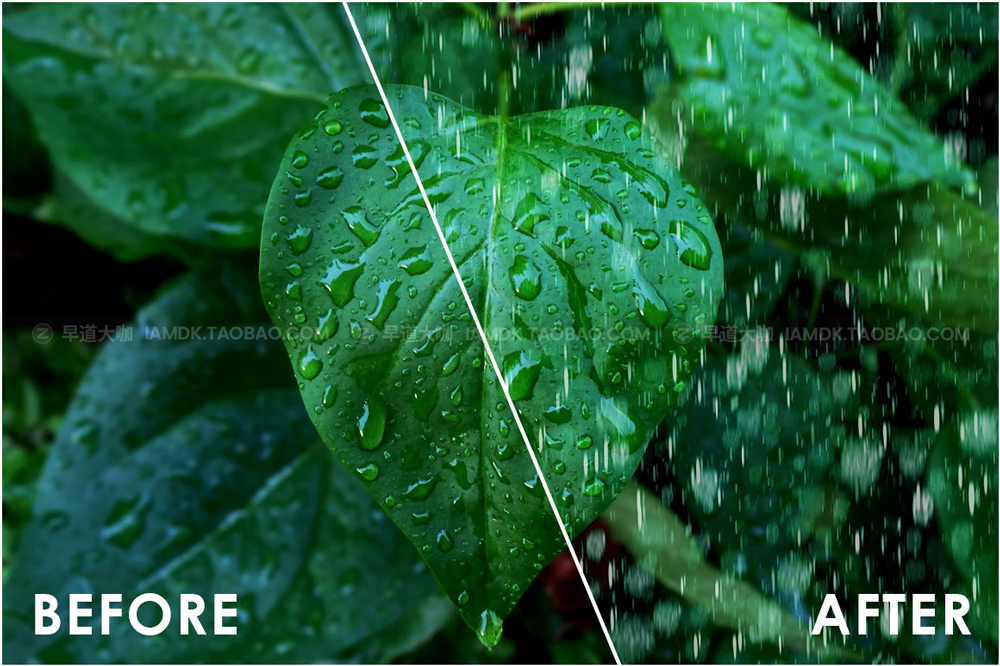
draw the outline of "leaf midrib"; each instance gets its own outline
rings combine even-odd
[[[269,493],[298,467],[322,445],[318,441],[291,458],[263,480],[260,486],[249,498],[244,506],[237,507],[227,513],[209,530],[203,533],[198,539],[145,575],[135,588],[140,590],[149,589],[156,582],[166,577],[206,547],[213,537],[239,521],[244,516],[248,514],[250,509],[256,508],[261,501],[266,499]],[[309,560],[307,555],[303,560]]]
[[[44,39],[30,39],[19,36],[8,30],[4,30],[5,38],[16,43],[43,45],[48,48],[70,56],[127,67],[138,67],[167,78],[199,82],[226,84],[244,88],[252,92],[313,103],[323,104],[326,98],[324,94],[310,90],[288,89],[265,85],[254,79],[215,69],[188,69],[174,68],[155,64],[149,61],[124,58],[104,50],[93,51],[75,48],[64,42],[55,42]]]
[[[495,184],[494,204],[485,245],[485,279],[482,320],[484,334],[491,329],[491,307],[492,281],[494,274],[495,234],[501,219],[500,211],[503,197],[503,178],[505,169],[507,117],[501,105],[500,114],[488,119],[496,124],[496,133],[495,146],[496,158],[494,170]],[[484,555],[487,577],[485,583],[485,610],[493,610],[491,595],[491,586],[492,569],[489,556],[490,544],[493,535],[489,527],[488,511],[492,494],[488,492],[486,448],[489,440],[485,420],[480,418],[479,480],[483,499],[482,527],[485,540]],[[486,355],[486,348],[484,344],[482,371],[482,388],[480,398],[480,414],[490,413],[486,404],[489,375],[494,372],[493,367]],[[519,420],[518,414],[512,414],[512,418]],[[485,344],[490,344],[487,336]],[[502,378],[496,378],[499,384]]]

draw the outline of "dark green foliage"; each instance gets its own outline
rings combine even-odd
[[[331,92],[366,79],[355,55],[356,44],[339,10],[319,5],[208,4],[171,6],[111,4],[36,6],[20,11],[5,11],[4,79],[31,110],[38,135],[56,166],[95,208],[134,229],[135,238],[123,251],[126,258],[158,251],[153,240],[183,241],[220,248],[243,249],[257,245],[267,187],[288,138]],[[55,219],[102,245],[113,241],[118,231],[91,227],[69,210]]]
[[[987,662],[997,661],[997,7],[990,3],[621,5],[424,3],[351,5],[521,413],[622,658],[649,662]],[[4,312],[4,660],[50,662],[601,662],[611,657],[562,542],[430,221],[371,88],[368,71],[339,4],[63,5],[4,6],[4,232],[8,306]],[[141,638],[113,622],[113,637],[33,637],[31,594],[71,592],[239,593],[239,636]],[[887,636],[881,626],[825,649],[803,630],[829,592],[849,608],[859,592],[969,594],[971,636]],[[139,332],[160,324],[267,329],[260,339],[151,340]],[[132,322],[135,339],[98,345],[59,338],[62,323]],[[712,258],[707,262],[674,220],[702,233]],[[55,340],[35,341],[32,326],[51,323]],[[610,332],[650,332],[649,338],[611,340]]]
[[[25,529],[22,548],[4,589],[4,660],[24,663],[36,659],[61,662],[307,661],[340,659],[385,660],[435,629],[449,612],[447,602],[434,595],[436,584],[391,524],[373,516],[374,506],[356,483],[315,445],[316,438],[288,372],[279,343],[267,340],[208,338],[208,329],[266,329],[251,272],[226,268],[184,278],[142,311],[132,327],[133,340],[109,343],[86,374],[59,429],[37,489],[33,520]],[[210,595],[223,590],[240,595],[239,634],[184,642],[166,633],[149,639],[118,625],[111,636],[69,637],[64,613],[62,631],[53,637],[33,636],[33,594],[55,593],[65,614],[68,593],[123,593],[126,604],[140,592],[157,592],[176,604],[180,592]],[[164,337],[197,327],[204,339],[173,341]]]

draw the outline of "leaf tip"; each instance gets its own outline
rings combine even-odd
[[[490,649],[496,646],[500,639],[502,634],[502,621],[498,616],[496,612],[491,609],[487,609],[482,612],[477,630],[477,635],[484,646]]]

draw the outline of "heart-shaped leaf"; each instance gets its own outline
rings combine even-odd
[[[703,344],[702,329],[713,322],[722,288],[722,258],[712,220],[636,119],[615,108],[587,107],[508,118],[482,116],[417,87],[390,87],[388,95],[454,255],[566,523],[575,534],[601,513],[632,475],[653,430],[677,404]],[[415,545],[469,623],[489,646],[499,638],[501,621],[543,566],[565,546],[504,398],[377,92],[368,86],[338,92],[290,145],[268,202],[261,256],[261,287],[272,319],[283,329],[307,407],[323,439],[339,459],[365,481],[370,492]]]

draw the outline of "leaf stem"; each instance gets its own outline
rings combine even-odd
[[[500,72],[498,84],[498,97],[497,114],[502,121],[509,117],[510,108],[511,86],[511,74],[509,69],[505,69]]]
[[[492,22],[491,15],[476,3],[472,2],[460,2],[459,4],[466,13],[475,18],[481,23],[488,24]]]
[[[499,58],[497,91],[498,95],[497,106],[497,112],[502,126],[504,120],[509,117],[512,86],[512,76],[511,71],[513,60],[511,53],[513,45],[508,43],[503,45],[498,54]],[[508,23],[511,12],[510,2],[500,2],[498,9],[498,15],[500,19],[500,27],[502,36],[506,42],[510,42],[508,35],[504,34],[511,29]]]
[[[519,7],[513,12],[512,17],[513,21],[518,23],[528,21],[543,16],[551,15],[556,13],[600,6],[603,3],[593,2],[540,2],[529,4]]]

